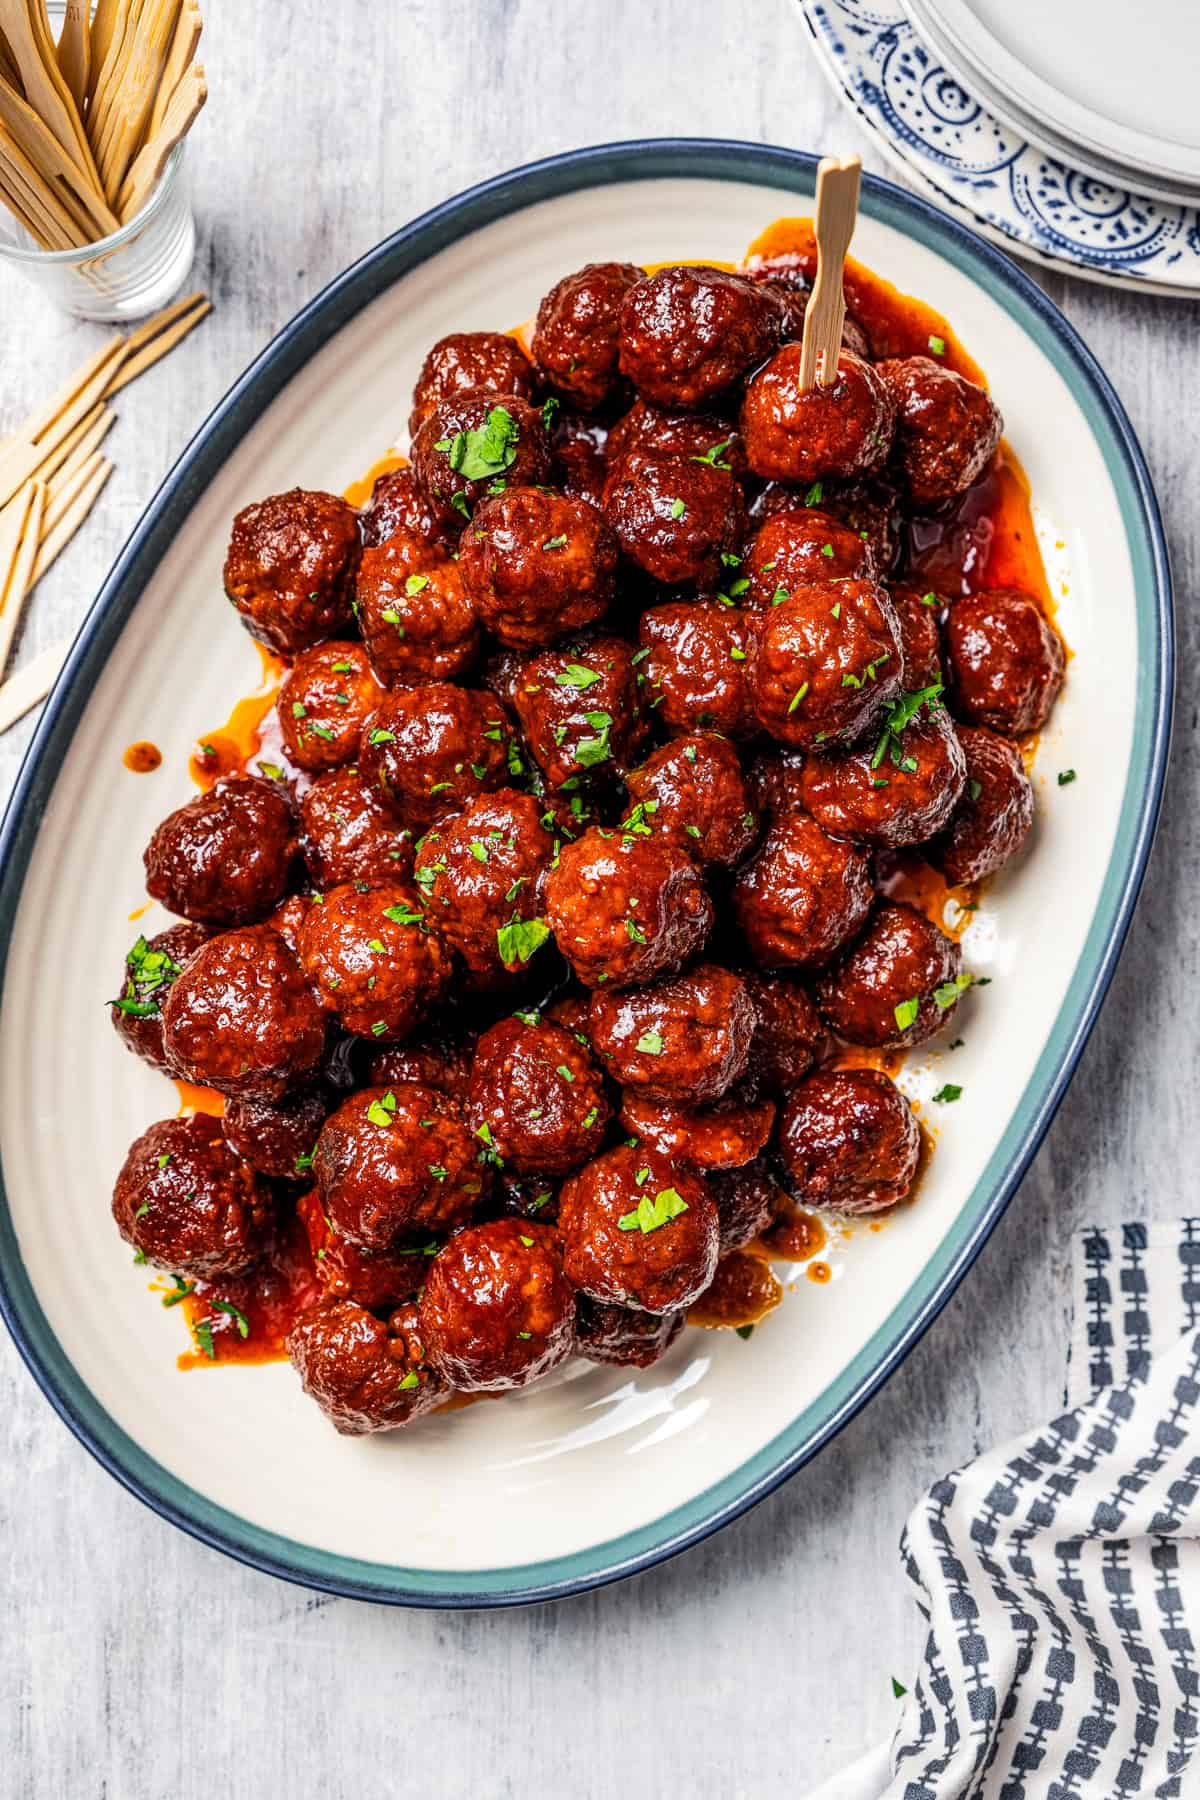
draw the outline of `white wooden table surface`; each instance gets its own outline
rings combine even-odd
[[[1200,482],[1196,308],[1055,278],[1046,285],[1107,368],[1140,433],[1165,511],[1180,599],[1180,708],[1163,825],[1125,957],[1072,1089],[1006,1220],[963,1287],[881,1396],[812,1464],[733,1529],[647,1576],[568,1603],[489,1616],[403,1612],[317,1597],[236,1565],[175,1531],[120,1490],[56,1420],[5,1336],[0,1343],[0,1795],[66,1800],[272,1794],[338,1800],[365,1792],[443,1797],[704,1795],[760,1797],[799,1793],[891,1729],[891,1674],[909,1681],[920,1629],[895,1556],[904,1516],[931,1478],[1049,1412],[1062,1397],[1064,1268],[1069,1234],[1082,1223],[1194,1209],[1198,826],[1195,588]],[[210,105],[193,139],[192,172],[201,239],[195,276],[218,310],[181,350],[122,396],[110,445],[117,469],[95,514],[35,597],[19,660],[73,630],[154,488],[199,421],[269,336],[338,271],[405,219],[482,177],[556,150],[643,134],[710,133],[816,149],[862,148],[868,169],[889,173],[826,88],[790,0],[339,0],[293,0],[271,6],[206,0]],[[55,316],[0,271],[0,435],[35,405],[99,338],[99,330]],[[8,794],[32,721],[0,740],[0,798]]]

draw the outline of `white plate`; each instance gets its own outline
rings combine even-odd
[[[1104,284],[1167,295],[1200,294],[1200,213],[1096,180],[1079,169],[1050,158],[965,89],[915,27],[902,0],[797,0],[819,62],[836,90],[889,159],[922,192],[997,243],[1043,267],[1075,274]]]
[[[968,962],[994,984],[964,1005],[964,1049],[915,1057],[905,1082],[927,1097],[951,1063],[964,1097],[940,1119],[940,1141],[918,1202],[835,1252],[828,1286],[801,1280],[751,1340],[690,1330],[654,1370],[630,1373],[575,1363],[529,1391],[374,1440],[339,1440],[285,1365],[177,1372],[181,1321],[158,1305],[109,1218],[110,1186],[130,1139],[176,1104],[170,1086],[119,1049],[105,1011],[143,897],[140,851],[159,818],[188,795],[187,750],[257,678],[257,656],[221,594],[221,562],[232,513],[251,500],[296,484],[341,490],[400,432],[422,353],[446,328],[496,326],[528,316],[556,277],[590,259],[736,258],[771,219],[809,210],[814,160],[760,147],[688,142],[610,147],[539,164],[447,204],[371,253],[284,331],[211,419],[160,492],[103,591],[38,731],[0,847],[0,1142],[7,1209],[0,1207],[0,1303],[25,1357],[62,1415],[122,1481],[183,1527],[262,1567],[341,1591],[421,1604],[485,1604],[570,1591],[647,1564],[730,1519],[814,1452],[885,1377],[944,1301],[1003,1208],[1059,1099],[1112,971],[1147,854],[1165,759],[1171,652],[1168,584],[1153,496],[1121,408],[1070,327],[1023,274],[920,201],[867,179],[855,253],[950,316],[988,374],[1038,499],[1037,521],[1075,661],[1038,761],[1039,820],[1031,852],[996,885],[966,939]],[[122,767],[124,745],[147,737],[166,753],[160,772],[138,777]],[[1054,772],[1071,764],[1080,779],[1059,789]]]

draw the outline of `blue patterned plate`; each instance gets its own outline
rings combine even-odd
[[[1174,295],[1200,292],[1200,216],[1196,210],[1146,198],[1100,182],[1045,155],[971,97],[918,34],[900,0],[798,0],[819,60],[835,87],[894,164],[927,194],[961,214],[985,235],[1037,263],[1106,283]]]

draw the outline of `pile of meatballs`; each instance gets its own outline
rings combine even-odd
[[[797,375],[807,288],[796,272],[609,264],[569,274],[542,300],[530,346],[492,331],[449,334],[427,354],[413,397],[410,463],[381,475],[364,510],[331,493],[296,490],[251,504],[235,518],[224,573],[227,596],[252,636],[288,663],[276,704],[281,761],[225,777],[162,821],[144,852],[148,892],[181,921],[130,950],[111,1017],[126,1046],[161,1070],[224,1095],[224,1116],[172,1116],[136,1140],[116,1181],[112,1212],[138,1258],[189,1283],[222,1283],[268,1265],[284,1221],[304,1221],[320,1296],[294,1323],[287,1349],[306,1389],[343,1433],[406,1425],[450,1396],[522,1387],[572,1355],[643,1368],[665,1354],[720,1266],[794,1202],[851,1216],[895,1205],[912,1188],[921,1140],[911,1106],[887,1074],[845,1051],[897,1052],[949,1028],[969,979],[958,944],[920,911],[883,892],[892,853],[917,847],[951,884],[977,884],[1021,847],[1034,805],[1017,741],[1043,725],[1062,682],[1063,648],[1034,598],[1011,590],[941,596],[906,581],[901,545],[908,520],[947,514],[992,465],[1002,421],[987,393],[931,355],[879,361],[851,318],[832,385],[802,392]]]

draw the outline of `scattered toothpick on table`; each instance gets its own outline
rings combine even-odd
[[[60,250],[94,243],[133,219],[150,197],[172,150],[188,131],[208,96],[203,67],[194,61],[203,25],[197,0],[95,0],[70,0],[57,46],[50,29],[45,0],[0,0],[0,199],[28,235],[44,250]]]
[[[202,293],[194,293],[167,308],[130,333],[114,335],[80,366],[46,404],[0,442],[0,733],[48,694],[69,646],[55,645],[5,683],[3,677],[30,592],[79,529],[114,467],[99,450],[116,417],[108,401],[177,345],[212,308]]]
[[[799,381],[801,391],[808,391],[815,383],[824,388],[834,384],[845,316],[843,276],[844,263],[856,221],[862,162],[856,154],[843,158],[824,157],[818,165],[814,227],[817,249],[817,269],[804,320]]]

